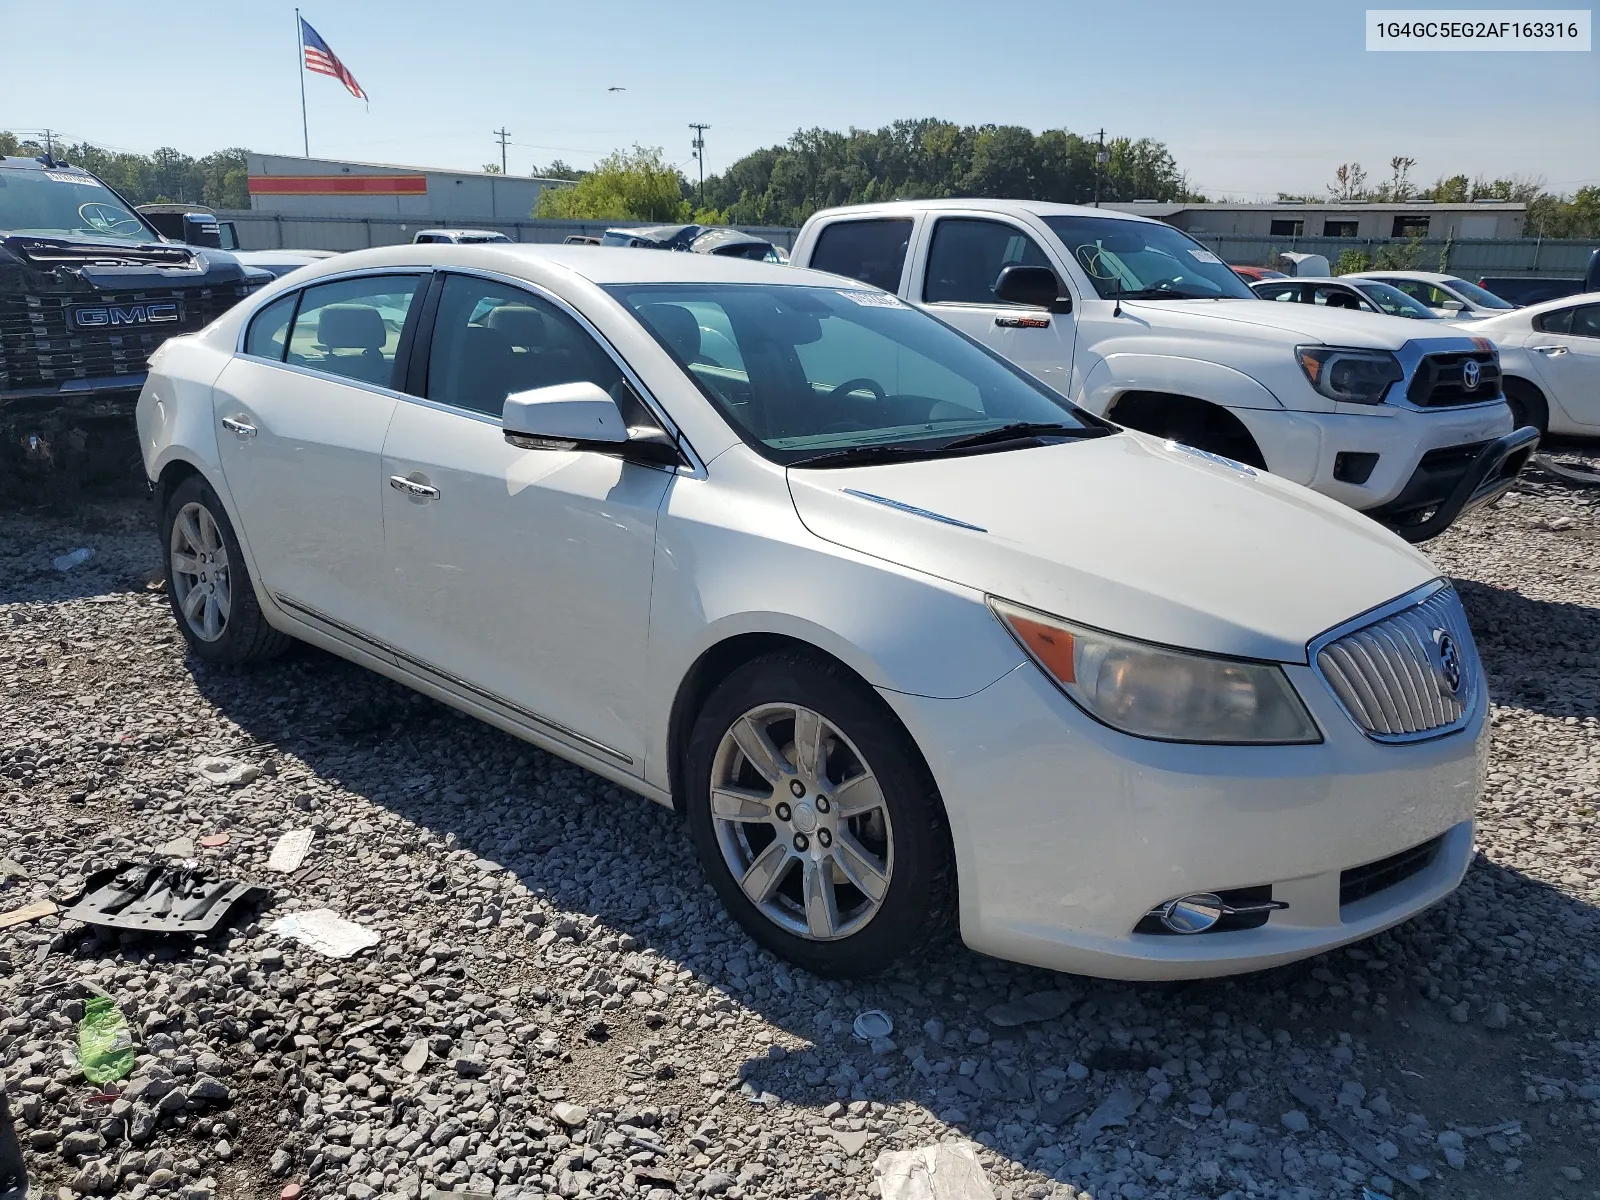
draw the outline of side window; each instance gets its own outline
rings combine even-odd
[[[1431,305],[1433,301],[1429,299],[1430,288],[1422,282],[1403,278],[1392,278],[1383,280],[1425,305]]]
[[[289,339],[287,362],[332,375],[391,388],[396,351],[407,315],[422,277],[409,275],[383,275],[346,280],[306,288]]]
[[[1329,307],[1374,311],[1372,305],[1352,291],[1343,287],[1322,285],[1314,288],[1312,294],[1312,303]]]
[[[1569,307],[1544,313],[1535,320],[1535,327],[1541,332],[1561,334],[1569,334],[1573,332],[1574,315],[1578,310]]]
[[[268,304],[252,319],[245,340],[245,354],[283,362],[288,341],[288,332],[299,293],[290,293]]]
[[[1051,266],[1050,261],[1031,237],[1016,227],[996,221],[962,218],[944,218],[936,223],[927,263],[924,299],[929,303],[946,302],[996,305],[1004,303],[996,298],[993,288],[1001,269],[1010,265]]]
[[[1298,300],[1299,289],[1297,285],[1288,284],[1265,285],[1254,289],[1258,298],[1279,302],[1294,302]]]
[[[623,403],[625,419],[634,424],[642,423],[639,415],[627,407],[632,395],[617,364],[575,320],[548,301],[513,286],[489,280],[459,275],[448,278],[442,291],[430,347],[425,394],[430,400],[499,418],[508,394],[565,383],[587,381],[595,383]]]
[[[1571,326],[1571,335],[1592,338],[1600,338],[1600,305],[1589,305],[1573,311]]]
[[[822,229],[808,265],[813,269],[851,277],[890,292],[898,292],[912,228],[911,219],[864,219],[832,222]]]

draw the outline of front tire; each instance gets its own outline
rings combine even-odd
[[[1538,430],[1542,439],[1548,432],[1549,417],[1547,402],[1541,392],[1531,384],[1523,380],[1513,377],[1505,380],[1503,390],[1512,413],[1516,428],[1531,426]]]
[[[954,866],[945,814],[930,774],[911,740],[875,694],[836,664],[801,651],[783,651],[759,657],[733,671],[708,697],[693,728],[685,757],[688,824],[702,864],[724,904],[756,941],[782,957],[825,977],[868,976],[922,950],[948,931],[954,899]]]
[[[207,663],[237,665],[268,659],[283,652],[292,642],[288,636],[270,626],[262,613],[237,539],[218,496],[202,477],[192,474],[181,481],[166,498],[160,526],[167,564],[168,595],[177,624],[191,652]]]

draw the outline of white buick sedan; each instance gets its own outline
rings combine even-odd
[[[173,613],[193,655],[209,663],[249,663],[304,639],[389,676],[680,812],[714,887],[755,939],[821,974],[869,973],[918,950],[953,920],[975,950],[1068,971],[1119,978],[1189,978],[1267,967],[1364,937],[1413,915],[1457,887],[1470,859],[1485,740],[1486,683],[1459,600],[1427,559],[1366,518],[1289,482],[1092,417],[963,335],[881,291],[822,273],[717,257],[581,247],[424,245],[361,251],[303,269],[157,355],[137,410],[144,457],[159,499]]]

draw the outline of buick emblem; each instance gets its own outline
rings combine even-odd
[[[1462,378],[1463,386],[1466,391],[1476,390],[1481,380],[1481,366],[1475,359],[1469,359],[1464,362],[1462,369]]]
[[[1449,633],[1443,630],[1434,630],[1433,635],[1438,657],[1437,669],[1442,682],[1447,686],[1450,695],[1458,697],[1462,684],[1462,666],[1459,648]]]

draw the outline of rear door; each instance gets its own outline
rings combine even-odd
[[[363,631],[382,575],[382,444],[397,403],[394,376],[422,275],[409,272],[372,274],[311,286],[268,305],[251,321],[243,353],[231,360],[213,387],[221,468],[263,585],[292,614],[344,632]]]
[[[1587,304],[1547,312],[1535,320],[1537,327],[1525,343],[1549,393],[1572,421],[1585,427],[1600,427],[1600,304]]]
[[[1075,335],[1074,315],[1000,301],[993,291],[1002,269],[1015,265],[1049,267],[1057,276],[1066,295],[1067,273],[1050,257],[1032,233],[1020,223],[1002,217],[937,214],[931,216],[931,227],[914,264],[909,299],[934,316],[993,349],[1066,396],[1071,394],[1071,372]]]

